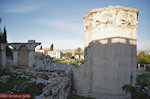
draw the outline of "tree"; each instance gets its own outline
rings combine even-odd
[[[79,57],[79,61],[82,54],[83,55],[84,54],[82,50],[80,49],[82,48],[77,48],[74,53],[74,56],[78,55]]]
[[[1,27],[0,30],[0,43],[4,42],[3,41],[3,35],[1,31]],[[2,20],[1,19],[0,17],[0,24]]]
[[[51,51],[55,50],[54,49],[53,43],[52,45],[51,43],[50,50]]]
[[[3,43],[3,34],[0,30],[0,43]]]
[[[145,52],[140,52],[139,55],[139,57],[141,57],[145,56]]]
[[[9,59],[9,56],[12,60],[13,58],[13,49],[8,46],[6,46],[6,55]]]
[[[72,57],[72,53],[71,52],[67,52],[66,54],[66,58],[69,59],[73,58]]]
[[[3,34],[1,30],[1,26],[0,29],[0,43],[4,43],[4,38]],[[0,24],[2,20],[1,19],[0,17]]]
[[[140,64],[147,64],[147,59],[144,57],[138,57],[137,63]]]
[[[148,55],[144,55],[143,57],[143,55],[138,57],[137,63],[140,64],[149,64],[150,62],[150,55],[146,54]]]
[[[146,74],[141,74],[137,76],[135,85],[133,87],[131,84],[127,84],[122,87],[122,88],[125,92],[129,94],[130,92],[131,99],[150,99],[150,93],[149,95],[150,91],[150,79],[149,81],[150,77],[150,74],[148,73],[144,73]]]
[[[41,44],[40,49],[41,51],[43,48]]]
[[[4,43],[7,43],[7,37],[6,26],[4,28],[3,40],[4,38]]]
[[[1,31],[1,27],[0,30],[0,43],[7,43],[7,36],[6,27],[4,27],[4,32]],[[2,20],[1,19],[0,17],[0,24]]]

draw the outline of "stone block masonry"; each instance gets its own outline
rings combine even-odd
[[[31,83],[37,83],[35,84],[42,83],[45,85],[45,86],[42,91],[42,93],[38,96],[35,97],[35,99],[67,99],[68,96],[70,92],[72,84],[72,74],[71,70],[67,70],[65,71],[61,70],[57,71],[41,70],[37,70],[34,68],[22,68],[24,69],[17,67],[10,67],[12,68],[8,68],[10,69],[6,71],[9,73],[10,73],[14,74],[12,75],[15,76],[28,79],[27,83],[25,83],[23,87],[24,87]],[[5,80],[4,77],[1,77],[0,81],[4,82],[4,84],[9,77],[6,74],[5,76]],[[19,86],[19,90],[18,91],[17,87],[13,90],[17,90],[17,92],[21,92],[23,91]],[[10,90],[9,90],[10,92],[12,91]]]
[[[33,67],[35,65],[35,61],[34,56],[35,48],[36,46],[42,44],[38,42],[35,42],[35,40],[29,40],[29,42],[27,43],[0,43],[0,56],[1,54],[0,60],[0,64],[1,62],[0,67],[3,68],[7,68],[6,63],[6,48],[7,46],[11,46],[13,49],[13,66],[26,66]]]
[[[137,29],[138,19],[138,10],[131,8],[124,7],[120,6],[109,6],[109,7],[91,10],[85,17],[84,15],[84,31],[85,37],[84,35],[85,51],[85,60],[84,65],[80,68],[74,70],[73,73],[73,83],[74,89],[78,90],[77,91],[77,94],[82,96],[91,97],[98,99],[124,99],[128,96],[123,92],[122,87],[123,85],[128,84],[134,84],[136,80],[136,68],[137,62],[136,64],[137,59],[136,54]]]

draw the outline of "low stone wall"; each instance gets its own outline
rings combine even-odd
[[[68,96],[70,92],[72,81],[71,83],[72,78],[72,74],[71,70],[65,71],[56,71],[36,70],[33,68],[28,68],[24,69],[18,68],[11,68],[10,72],[17,75],[20,75],[20,77],[31,78],[31,77],[34,79],[30,81],[34,81],[36,83],[44,83],[45,85],[44,89],[43,87],[43,91],[42,94],[39,96],[34,97],[37,99],[41,98],[39,99],[67,99]]]
[[[70,92],[71,84],[71,78],[70,80],[71,74],[70,77],[64,76],[65,77],[61,77],[50,79],[48,80],[48,84],[47,85],[43,90],[42,96],[41,94],[42,99],[67,99],[68,96]]]
[[[35,53],[35,65],[36,63],[35,68],[38,70],[44,70],[57,71],[61,71],[59,70],[63,71],[70,70],[74,68],[75,68],[75,66],[68,63],[63,63],[55,62],[57,63],[53,62],[53,59],[52,61],[51,57],[43,55],[44,54]]]

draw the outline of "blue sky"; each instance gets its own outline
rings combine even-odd
[[[149,19],[150,17],[150,5],[150,0],[0,0],[0,16],[2,19],[1,27],[3,28],[5,24],[7,26],[6,27],[8,35],[8,42],[28,42],[26,41],[30,39],[34,39],[37,41],[42,43],[43,47],[50,47],[50,44],[54,43],[55,50],[56,49],[74,49],[78,47],[79,47],[83,48],[84,46],[83,17],[86,14],[92,9],[106,7],[110,5],[115,6],[115,5],[119,5],[127,7],[135,8],[139,10],[138,29],[138,42],[137,46],[138,50],[150,50],[150,27],[149,29],[150,23]]]

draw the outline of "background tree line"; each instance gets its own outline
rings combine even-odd
[[[0,29],[0,43],[7,43],[7,36],[6,27],[5,25],[3,32],[1,30],[1,26]],[[0,25],[2,20],[0,17]]]
[[[1,26],[0,27],[0,43],[7,43],[7,38],[6,25],[4,28],[2,33],[1,28]],[[13,59],[13,54],[12,49],[8,46],[6,46],[6,54],[7,58],[9,58]],[[2,21],[2,20],[0,17],[0,26]],[[1,44],[0,46],[1,48]]]
[[[138,59],[137,63],[140,64],[150,64],[150,54],[146,54],[145,52],[140,52],[138,56]]]

